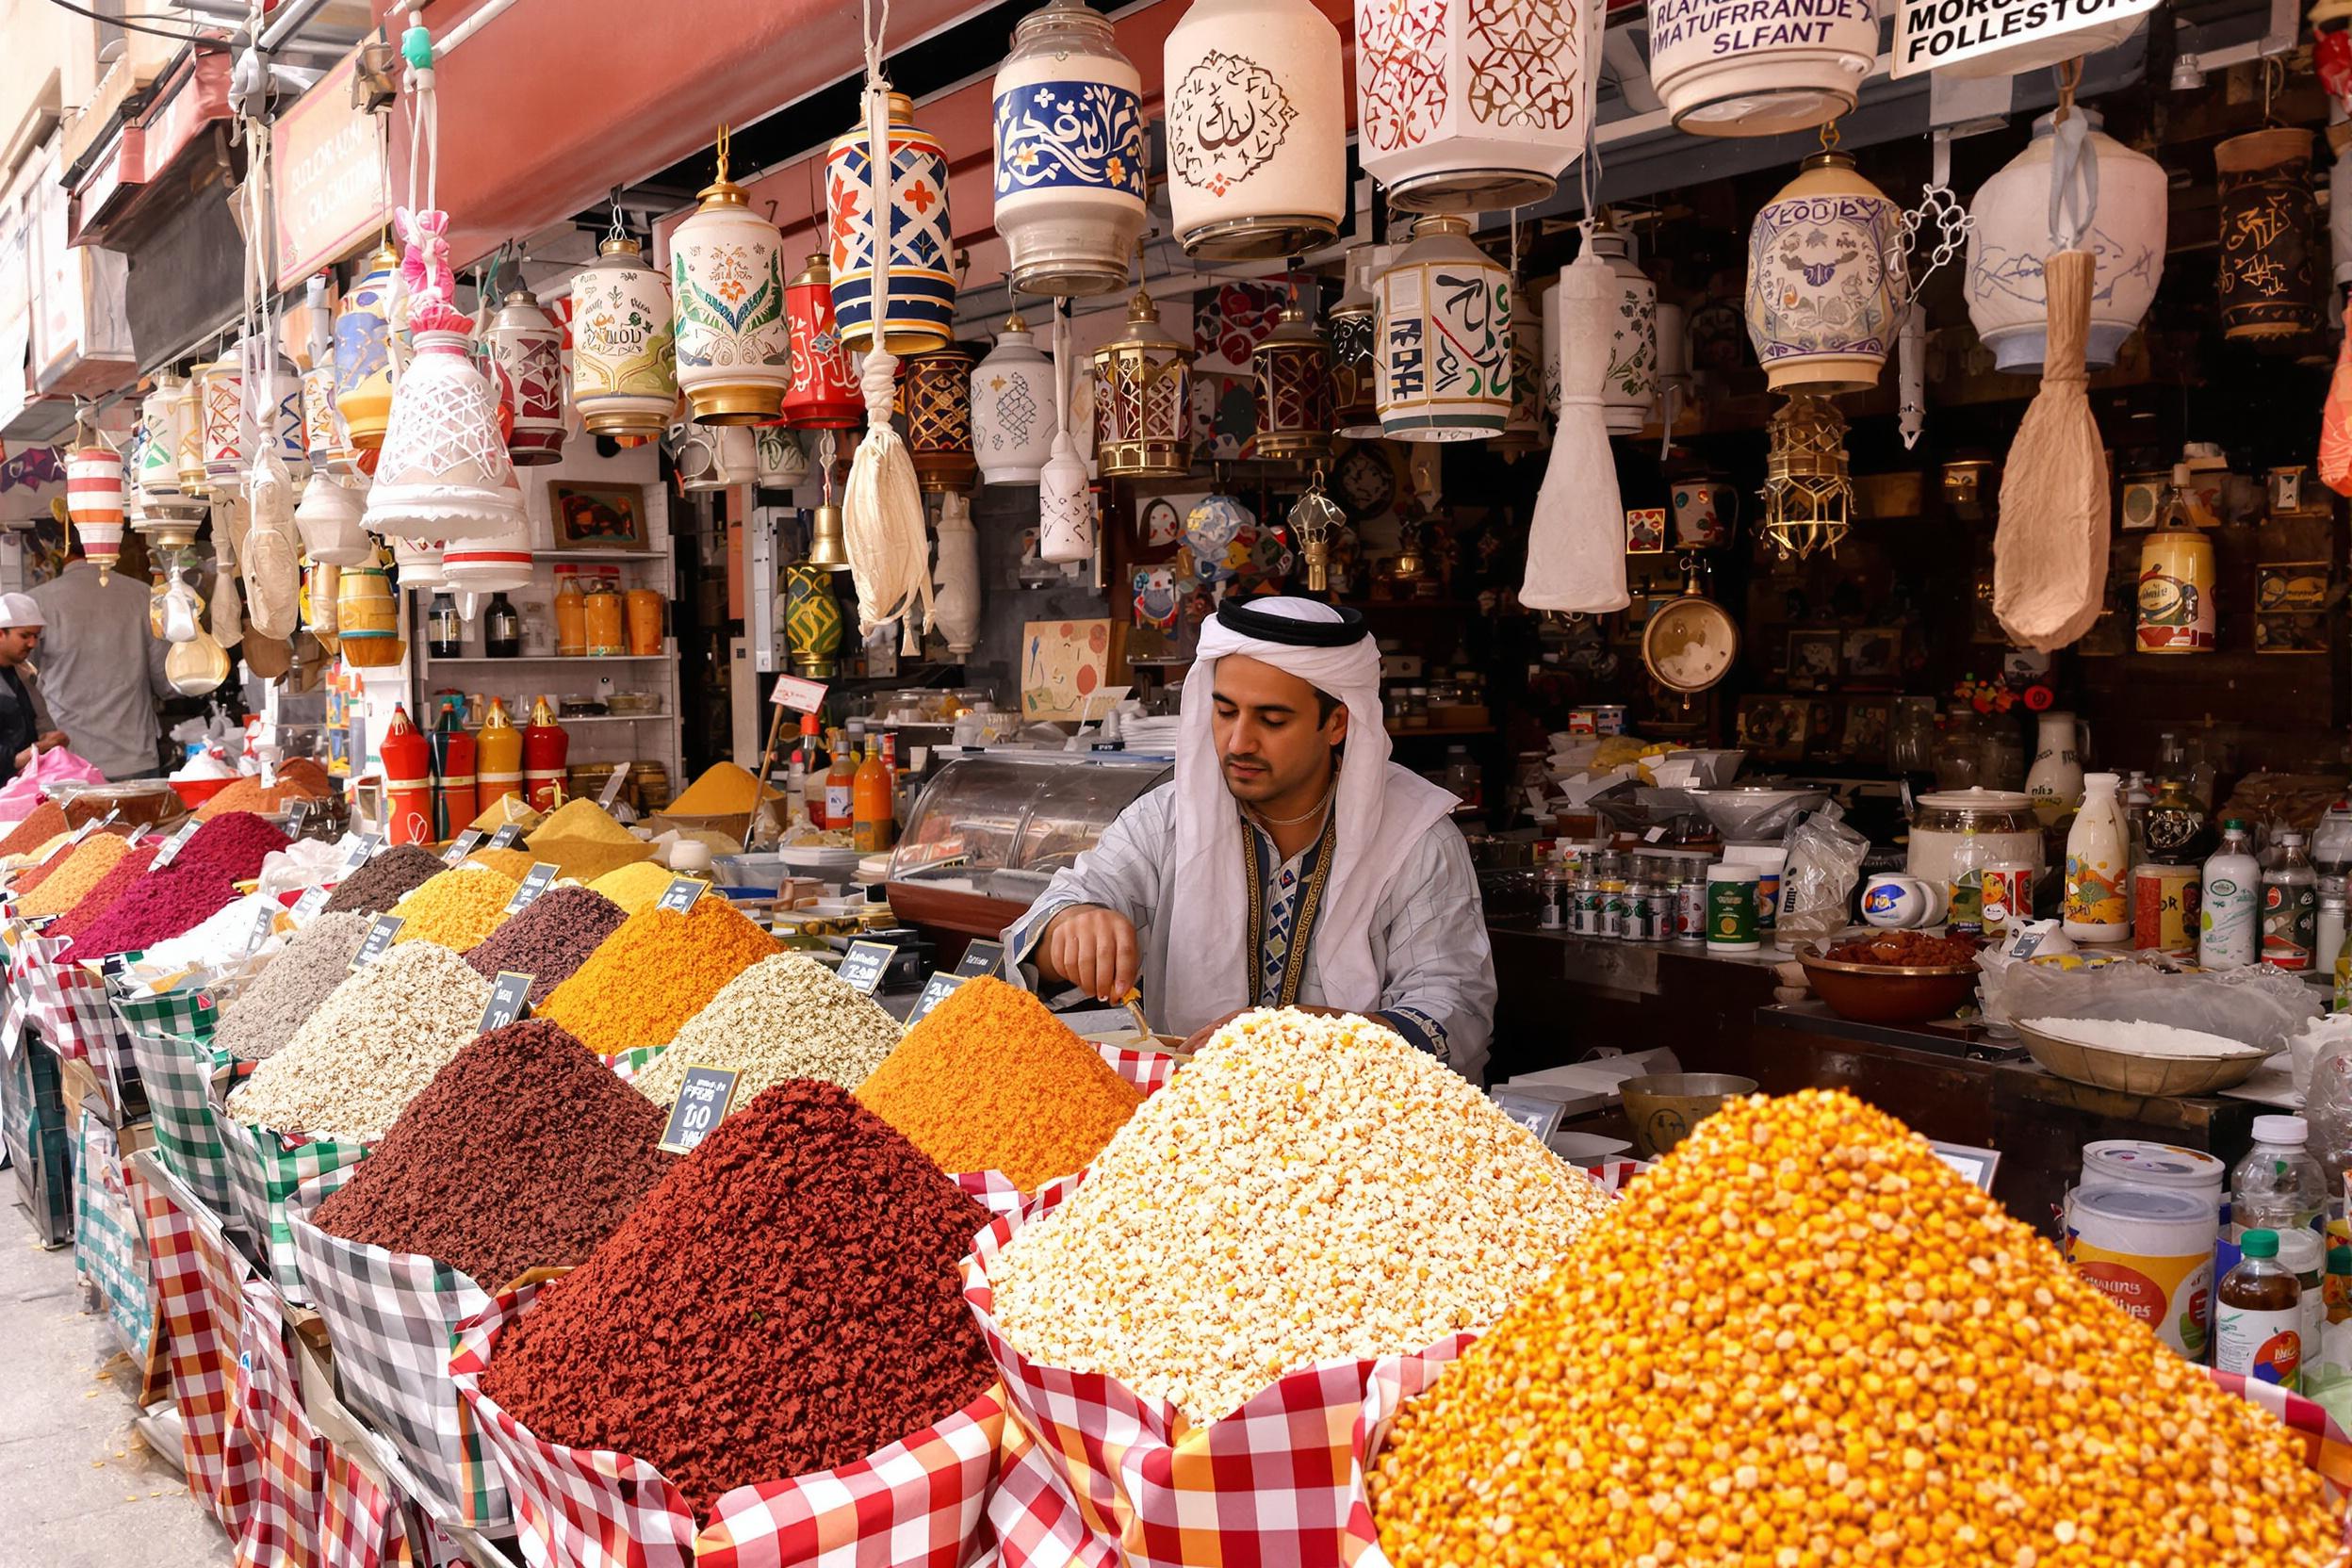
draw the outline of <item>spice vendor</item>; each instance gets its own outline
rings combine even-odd
[[[1370,1014],[1474,1080],[1487,1054],[1496,987],[1473,865],[1464,840],[1450,821],[1455,796],[1391,760],[1380,698],[1380,653],[1359,612],[1281,596],[1223,604],[1206,625],[1183,696],[1175,778],[1137,798],[1004,935],[1010,954],[1040,976],[1115,1002],[1135,986],[1154,1028],[1200,1039],[1243,1008],[1280,1004]]]
[[[0,594],[0,781],[28,770],[40,754],[67,743],[67,737],[53,721],[30,662],[41,642],[46,621],[39,605],[26,594]]]

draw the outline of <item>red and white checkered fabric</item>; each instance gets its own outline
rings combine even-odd
[[[241,1341],[235,1389],[236,1425],[255,1452],[255,1494],[242,1530],[234,1541],[234,1560],[240,1568],[271,1568],[316,1561],[319,1538],[328,1450],[302,1408],[286,1324],[274,1291],[261,1279],[249,1279],[244,1287]]]
[[[651,1463],[612,1451],[575,1449],[537,1438],[480,1389],[499,1330],[527,1308],[541,1287],[533,1284],[498,1296],[482,1314],[460,1326],[449,1367],[466,1418],[481,1429],[504,1476],[526,1560],[535,1568],[683,1568],[694,1562],[727,1568],[957,1568],[981,1555],[988,1492],[994,1481],[1004,1420],[1001,1391],[993,1389],[955,1414],[850,1464],[828,1471],[736,1488],[716,1500],[709,1527],[700,1528],[678,1489]]]
[[[1181,1063],[1164,1053],[1120,1048],[1097,1042],[1096,1049],[1107,1064],[1145,1098],[1166,1086]],[[1023,1192],[1002,1171],[955,1173],[951,1178],[962,1191],[982,1204],[994,1217],[1017,1217],[1032,1200],[1032,1195]]]
[[[125,1168],[145,1214],[150,1270],[156,1293],[157,1332],[164,1334],[174,1402],[182,1425],[184,1468],[191,1494],[211,1507],[234,1541],[240,1535],[258,1486],[258,1452],[235,1418],[235,1376],[242,1334],[243,1287],[252,1271],[222,1233],[219,1220],[145,1153]]]
[[[1128,1049],[1097,1042],[1097,1049],[1103,1059],[1132,1086],[1147,1096],[1164,1086],[1182,1063],[1165,1052]]]
[[[322,1478],[317,1561],[319,1568],[387,1568],[405,1560],[405,1540],[393,1495],[371,1480],[356,1463],[331,1446],[327,1447]]]
[[[12,951],[8,970],[10,989],[26,1022],[39,1028],[63,1059],[83,1059],[89,1054],[67,988],[67,975],[73,972],[60,956],[71,944],[66,939],[31,937]]]
[[[1391,1568],[1380,1544],[1365,1482],[1394,1417],[1404,1402],[1427,1389],[1451,1362],[1478,1337],[1462,1332],[1417,1355],[1382,1358],[1372,1370],[1354,1432],[1356,1464],[1352,1479],[1350,1511],[1342,1557],[1348,1568]]]

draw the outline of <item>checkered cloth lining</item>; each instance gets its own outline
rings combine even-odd
[[[709,1527],[700,1530],[675,1487],[650,1463],[607,1450],[573,1450],[532,1435],[481,1391],[480,1381],[501,1327],[527,1309],[539,1285],[503,1294],[462,1328],[450,1368],[468,1415],[488,1436],[514,1499],[525,1560],[537,1568],[957,1568],[981,1550],[984,1512],[1004,1426],[1000,1389],[992,1389],[957,1413],[858,1462],[828,1471],[740,1487],[718,1499]]]
[[[327,1195],[330,1179],[304,1184],[286,1203],[289,1228],[310,1299],[329,1328],[342,1395],[351,1409],[392,1443],[430,1499],[473,1529],[498,1536],[514,1527],[509,1499],[475,1427],[464,1419],[448,1364],[457,1327],[487,1307],[491,1296],[466,1273],[422,1255],[395,1252],[324,1233],[309,1218]]]
[[[392,1495],[375,1484],[354,1462],[329,1446],[322,1477],[320,1515],[318,1542],[318,1568],[387,1568],[405,1560],[405,1540]]]
[[[611,1069],[625,1081],[630,1082],[665,1051],[667,1046],[635,1047],[611,1055],[606,1058]]]
[[[80,1114],[74,1161],[75,1212],[74,1256],[77,1273],[98,1291],[110,1323],[135,1361],[144,1364],[152,1342],[155,1315],[141,1226],[124,1177],[114,1132],[86,1110]]]
[[[302,1409],[286,1324],[275,1294],[266,1281],[248,1276],[242,1292],[240,1348],[233,1387],[234,1424],[253,1453],[255,1482],[253,1502],[233,1543],[233,1560],[238,1568],[276,1568],[315,1562],[322,1512],[327,1447]]]
[[[14,1168],[19,1196],[30,1213],[38,1202],[45,1202],[45,1212],[33,1212],[34,1223],[45,1245],[62,1245],[71,1232],[74,1203],[70,1128],[63,1102],[57,1057],[40,1038],[32,1038],[0,1068],[0,1141]]]
[[[1146,1098],[1166,1085],[1181,1063],[1164,1053],[1125,1049],[1097,1042],[1096,1048],[1104,1060]],[[960,1189],[987,1208],[993,1217],[1004,1217],[1018,1215],[1030,1199],[1003,1172],[991,1170],[954,1174],[952,1178]]]
[[[1035,1223],[1068,1200],[1082,1177],[1049,1184],[1021,1216],[997,1219],[963,1264],[964,1293],[1004,1380],[1013,1423],[1026,1430],[990,1511],[1007,1564],[1124,1564],[1128,1568],[1238,1568],[1264,1563],[1336,1565],[1355,1489],[1355,1429],[1375,1359],[1323,1362],[1288,1373],[1206,1428],[1190,1428],[1170,1402],[1145,1398],[1107,1375],[1042,1366],[1012,1348],[994,1323],[987,1266],[1022,1224]],[[1639,1166],[1615,1162],[1594,1178],[1614,1191]]]
[[[214,1099],[211,1077],[224,1059],[193,1037],[139,1028],[131,1035],[131,1049],[148,1099],[156,1148],[167,1168],[217,1214],[234,1216],[237,1199],[223,1139],[223,1123]],[[250,1070],[246,1064],[237,1064],[237,1075]]]
[[[218,996],[207,988],[189,986],[162,993],[131,995],[115,988],[111,993],[113,1006],[128,1031],[170,1035],[208,1047],[219,1021],[220,1010]]]
[[[316,1198],[320,1202],[347,1179],[350,1170],[368,1152],[366,1146],[325,1139],[296,1143],[271,1131],[235,1122],[220,1113],[220,1128],[239,1222],[265,1250],[271,1278],[288,1304],[308,1305],[309,1299],[286,1213],[287,1201],[303,1184],[325,1180]]]
[[[20,994],[28,1019],[41,1028],[65,1059],[86,1059],[112,1084],[130,1070],[128,1032],[113,1008],[105,979],[96,970],[73,962],[65,951],[72,945],[65,939],[29,938],[12,956],[8,971],[12,988]]]

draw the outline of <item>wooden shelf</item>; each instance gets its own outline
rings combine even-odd
[[[519,665],[558,663],[584,668],[621,663],[663,662],[674,658],[674,651],[661,654],[642,656],[628,655],[605,656],[526,655],[513,658],[480,656],[436,657],[427,654],[424,659],[429,665],[473,664]]]
[[[668,562],[671,553],[665,548],[657,550],[594,549],[564,549],[533,550],[534,562],[554,565],[579,562],[609,563],[647,562]]]
[[[668,722],[673,715],[660,712],[642,714],[608,714],[558,716],[558,725],[564,727],[580,724],[639,723],[655,721]]]
[[[1460,738],[1491,735],[1496,732],[1493,725],[1457,727],[1400,727],[1390,725],[1385,727],[1392,739],[1405,739],[1426,737]]]

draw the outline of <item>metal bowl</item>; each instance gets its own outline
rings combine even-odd
[[[1809,951],[1796,956],[1814,991],[1836,1014],[1850,1021],[1886,1025],[1913,1024],[1949,1016],[1973,994],[1980,972],[1977,965],[1896,966],[1863,964],[1830,959]]]
[[[1731,1099],[1756,1092],[1760,1085],[1754,1079],[1727,1073],[1665,1073],[1628,1078],[1619,1085],[1637,1152],[1644,1159],[1658,1159],[1689,1135],[1693,1126]]]
[[[2034,1061],[2054,1075],[2111,1090],[2144,1096],[2177,1096],[2205,1094],[2238,1085],[2251,1076],[2268,1058],[2259,1051],[2208,1055],[2148,1055],[2066,1038],[2019,1021],[2013,1025]],[[2036,1021],[2047,1024],[2065,1021],[2045,1019]]]

